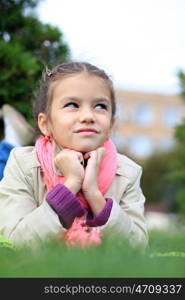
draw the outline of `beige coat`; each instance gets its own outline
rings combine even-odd
[[[12,150],[5,169],[4,177],[0,183],[0,233],[17,244],[17,245],[28,244],[38,241],[44,241],[47,237],[57,235],[59,232],[63,234],[66,230],[61,224],[57,215],[45,200],[45,196],[47,192],[43,182],[41,169],[35,153],[34,147],[19,147]],[[123,238],[127,238],[132,242],[146,245],[148,240],[144,214],[144,205],[145,199],[140,187],[140,179],[142,171],[141,167],[124,155],[118,154],[119,163],[115,177],[105,197],[109,197],[113,199],[113,205],[110,216],[106,224],[99,227],[102,235],[109,234],[120,234]]]

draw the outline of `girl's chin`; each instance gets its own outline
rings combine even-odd
[[[98,148],[92,147],[82,147],[84,148],[78,147],[80,148],[76,147],[78,148],[73,150],[75,150],[82,153],[86,153],[97,149]]]
[[[83,153],[85,153],[95,150],[99,147],[101,146],[86,145],[88,146],[77,146],[73,148],[73,150]]]
[[[83,143],[85,144],[75,144],[68,146],[70,145],[61,145],[60,143],[60,147],[62,148],[66,148],[76,151],[83,153],[87,153],[88,152],[93,151],[102,146],[103,145],[102,143],[100,144],[98,143],[94,145],[89,143],[90,144],[85,143],[87,144]]]

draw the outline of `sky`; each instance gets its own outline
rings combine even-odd
[[[37,8],[37,15],[41,21],[58,27],[62,32],[64,36],[64,40],[68,45],[71,51],[71,59],[86,61],[104,69],[110,76],[113,81],[115,88],[133,91],[138,91],[167,94],[175,94],[180,92],[179,84],[177,73],[179,69],[185,70],[185,0],[42,0]]]

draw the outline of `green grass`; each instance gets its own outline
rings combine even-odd
[[[107,239],[99,246],[84,249],[74,248],[68,248],[61,242],[52,241],[45,243],[35,251],[24,248],[16,250],[6,246],[0,248],[0,277],[78,277],[150,277],[185,277],[185,233],[176,234],[153,232],[150,236],[149,246],[144,253],[140,248],[133,248],[128,245],[126,241],[122,241],[117,239]]]

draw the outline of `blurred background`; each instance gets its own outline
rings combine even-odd
[[[31,109],[42,72],[46,65],[49,67],[61,62],[72,60],[87,61],[105,70],[110,76],[114,84],[117,103],[117,113],[116,122],[112,138],[120,153],[125,154],[140,164],[143,168],[143,173],[141,185],[146,198],[146,216],[149,229],[170,230],[179,230],[179,224],[183,224],[185,217],[185,58],[185,0],[96,0],[92,1],[82,0],[1,0],[0,5],[1,16],[0,21],[0,105],[7,103],[13,106],[23,114],[30,124],[34,124]]]

